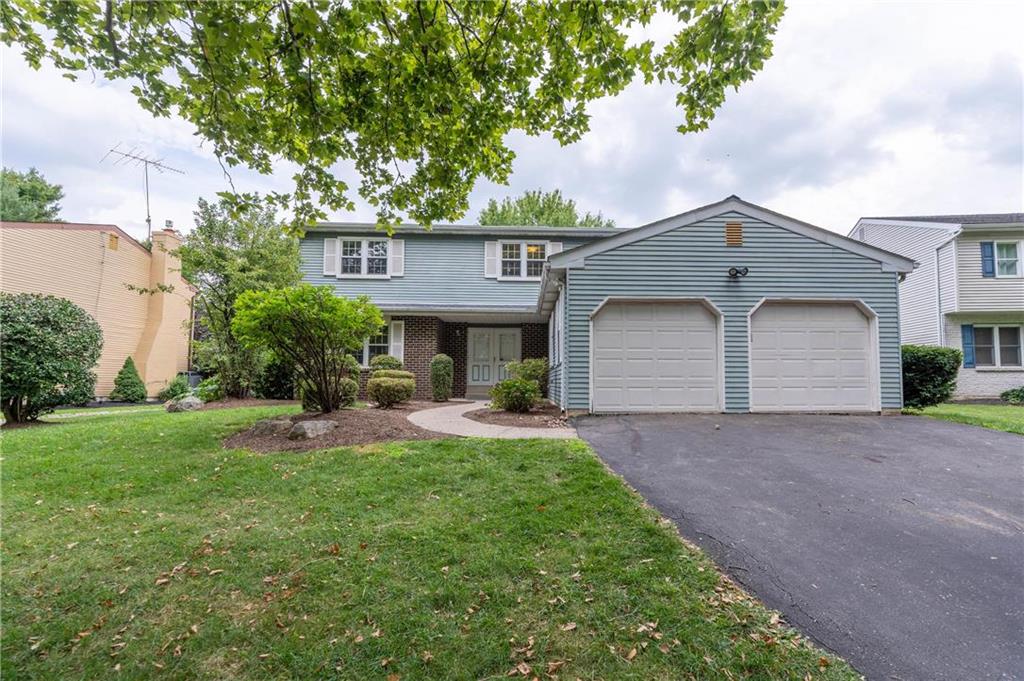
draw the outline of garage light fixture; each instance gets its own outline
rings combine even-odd
[[[749,271],[747,267],[730,267],[728,271],[729,278],[734,278],[745,277]]]

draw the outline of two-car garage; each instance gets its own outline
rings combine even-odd
[[[677,300],[609,299],[592,315],[592,411],[602,413],[723,411],[724,405],[725,348],[722,312],[709,300]],[[748,345],[749,407],[751,411],[790,412],[854,412],[878,410],[877,336],[872,312],[857,301],[764,301],[754,306],[747,315]]]

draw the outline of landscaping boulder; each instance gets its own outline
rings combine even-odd
[[[287,434],[291,431],[293,424],[288,418],[273,418],[271,419],[264,419],[257,422],[253,425],[252,430],[253,434],[258,436],[277,435]]]
[[[295,440],[306,439],[313,439],[333,430],[337,427],[337,422],[330,420],[311,420],[296,423],[292,426],[288,434],[289,439]]]
[[[177,399],[171,400],[164,404],[167,412],[185,412],[198,410],[203,406],[204,402],[194,395],[187,395]]]

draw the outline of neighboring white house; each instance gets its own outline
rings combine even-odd
[[[1024,338],[1024,213],[964,215],[881,217],[862,217],[850,233],[851,237],[914,259],[920,264],[900,285],[900,328],[903,343],[947,346],[961,349],[965,355],[956,393],[957,398],[995,397],[1005,390],[1024,385],[1024,367],[1022,363],[1022,342]]]

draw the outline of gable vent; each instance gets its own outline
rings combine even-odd
[[[731,222],[725,224],[725,241],[727,246],[741,246],[743,242],[743,238],[742,223],[736,222]]]

